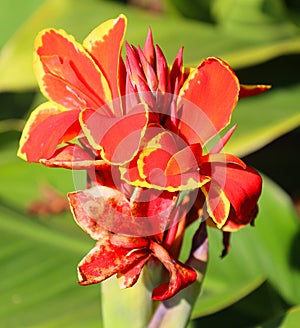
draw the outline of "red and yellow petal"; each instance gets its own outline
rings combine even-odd
[[[73,37],[62,30],[48,29],[40,32],[37,37],[35,42],[34,63],[34,68],[39,85],[43,93],[47,98],[60,105],[68,109],[81,109],[88,107],[97,109],[104,104],[112,100],[111,92],[107,81],[104,75],[94,62],[92,58],[79,43],[77,43]]]
[[[160,260],[165,267],[169,272],[169,282],[163,284],[159,286],[154,289],[152,295],[152,299],[158,301],[162,301],[170,298],[178,292],[188,286],[196,280],[197,275],[195,271],[191,268],[179,262],[174,258],[160,245],[152,241],[150,244],[150,248],[156,258]]]
[[[230,210],[230,202],[226,196],[224,192],[216,183],[212,182],[204,185],[201,189],[204,194],[205,198],[205,209],[209,215],[216,225],[218,229],[222,228],[226,222],[228,218]]]
[[[125,116],[119,117],[112,117],[98,111],[87,109],[81,112],[80,117],[81,125],[86,136],[93,147],[100,150],[101,150],[101,157],[110,163],[117,164],[122,164],[131,160],[137,153],[142,139],[145,133],[148,120],[148,112],[145,104],[138,104],[132,111]]]
[[[126,75],[123,69],[124,64],[121,57],[121,51],[127,24],[127,18],[123,15],[119,15],[116,19],[112,19],[105,22],[92,31],[83,42],[83,45],[87,51],[91,54],[96,63],[101,69],[107,80],[111,90],[113,99],[118,98],[122,95],[122,90],[120,90],[120,86],[125,87]]]
[[[204,143],[223,129],[230,121],[233,110],[238,100],[239,92],[239,82],[236,76],[229,66],[220,59],[211,57],[203,61],[196,69],[192,70],[182,87],[179,94],[179,101],[178,108],[182,108],[179,125],[179,131],[186,139],[190,144],[199,143],[203,145]]]
[[[19,157],[30,162],[37,162],[43,158],[48,159],[53,155],[58,145],[76,138],[80,134],[81,128],[78,121],[79,110],[66,111],[50,103],[44,103],[35,109],[31,114],[26,124],[21,137],[18,153]]]
[[[232,164],[228,164],[226,168],[226,181],[223,190],[230,202],[235,211],[236,218],[239,220],[250,217],[256,209],[257,204],[262,188],[262,179],[260,175],[253,169],[249,167],[244,169],[238,166]]]

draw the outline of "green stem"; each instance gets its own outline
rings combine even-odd
[[[127,289],[121,290],[118,284],[116,277],[114,276],[101,283],[102,328],[108,328],[115,327],[113,328],[123,327],[142,328],[146,327],[150,319],[152,312],[151,288],[149,288],[149,278],[147,272],[144,268],[136,284],[132,287]]]
[[[180,292],[170,299],[161,303],[156,310],[148,327],[149,328],[173,328],[171,327],[181,328],[186,327],[190,318],[192,310],[201,290],[202,282],[205,274],[208,258],[208,240],[205,221],[200,226],[193,238],[192,248],[190,256],[186,263],[188,265],[192,267],[197,273],[197,280],[191,285]]]

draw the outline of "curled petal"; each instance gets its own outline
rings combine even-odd
[[[157,287],[153,290],[152,297],[153,300],[162,301],[170,298],[178,292],[192,283],[196,280],[197,275],[195,271],[189,267],[179,262],[172,257],[170,255],[162,246],[152,241],[150,245],[150,249],[152,250],[154,256],[160,260],[165,267],[169,272],[169,282],[161,285]]]
[[[218,58],[208,58],[202,62],[198,68],[192,71],[186,80],[179,93],[179,108],[182,107],[182,112],[180,117],[179,130],[190,144],[197,143],[203,144],[223,129],[230,121],[233,110],[238,100],[239,90],[239,82],[235,74],[227,64]],[[190,101],[193,106],[189,105],[186,101]]]
[[[66,33],[62,30],[48,29],[40,32],[36,38],[34,68],[41,90],[48,99],[69,109],[81,109],[87,107],[95,108],[96,109],[112,99],[111,93],[106,79],[100,70],[90,56],[80,44],[76,42],[74,38]]]
[[[73,144],[71,144],[64,147],[60,148],[52,155],[50,159],[41,159],[40,162],[46,166],[51,167],[60,167],[68,169],[80,170],[93,168],[95,170],[99,170],[107,165],[105,161],[101,160],[95,160],[91,154],[84,150],[80,146]]]
[[[25,126],[20,140],[20,144],[18,152],[18,156],[30,162],[37,162],[42,158],[48,159],[53,155],[58,145],[76,138],[80,134],[81,128],[78,121],[79,110],[65,111],[50,103],[44,103],[35,109],[31,114]]]
[[[240,88],[239,98],[242,98],[257,95],[271,89],[271,86],[269,85],[246,85],[242,84],[241,83]]]
[[[246,165],[242,160],[235,156],[230,154],[222,153],[209,153],[201,158],[202,164],[206,163],[207,165],[211,164],[212,170],[214,170],[214,166],[216,162],[217,163],[225,165],[230,164],[234,164],[246,169]]]

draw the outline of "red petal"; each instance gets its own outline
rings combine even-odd
[[[254,220],[258,213],[258,207],[256,204],[253,209],[250,211],[248,211],[247,216],[241,217],[243,218],[238,218],[236,214],[234,209],[232,207],[230,212],[229,217],[226,223],[222,228],[223,231],[227,232],[231,232],[236,231],[240,229],[249,224],[254,224]]]
[[[18,153],[19,156],[30,162],[37,162],[42,158],[48,159],[53,155],[58,145],[76,138],[80,133],[81,129],[78,120],[79,111],[75,110],[69,111],[62,111],[55,106],[49,103],[45,103],[38,107],[31,115],[26,124],[20,142],[20,147]]]
[[[107,165],[103,160],[96,160],[87,152],[77,145],[73,144],[58,149],[51,157],[50,159],[41,159],[40,162],[45,165],[49,167],[61,167],[69,169],[75,169],[77,170],[93,168],[95,170],[99,170],[103,168],[103,167]]]
[[[242,220],[249,217],[253,212],[256,208],[259,196],[260,196],[262,187],[262,180],[259,174],[253,169],[248,167],[245,170],[239,167],[231,164],[228,164],[226,170],[226,181],[225,185],[223,189],[226,195],[233,207],[235,211],[236,216],[238,220]]]
[[[41,89],[44,93],[46,97],[68,109],[80,109],[88,107],[97,109],[105,103],[111,100],[111,94],[106,79],[92,59],[80,44],[76,42],[72,36],[68,35],[62,30],[49,29],[41,32],[36,39],[35,49],[35,61],[34,65],[37,78]]]
[[[84,41],[83,45],[87,49],[103,72],[109,84],[113,98],[117,98],[121,96],[120,85],[125,83],[125,73],[122,77],[122,65],[124,65],[121,56],[122,46],[126,29],[127,21],[126,17],[121,14],[118,18],[109,20],[102,24],[90,33],[88,37]]]
[[[190,144],[197,143],[204,143],[224,128],[230,121],[231,115],[238,100],[239,86],[239,82],[234,73],[227,64],[217,58],[208,58],[196,69],[192,71],[183,86],[179,94],[179,109],[182,106],[181,122],[179,124],[179,130]]]
[[[191,170],[197,170],[198,168],[198,161],[196,157],[196,156],[200,158],[202,152],[202,148],[198,145],[193,145],[186,147],[181,150],[177,152],[172,156],[168,162],[165,171],[166,176],[171,175],[181,174],[187,172]]]
[[[154,46],[153,40],[152,33],[151,29],[149,27],[148,33],[144,46],[143,51],[146,58],[149,63],[152,67],[155,67],[155,62],[156,58]]]
[[[110,163],[119,164],[130,161],[138,151],[141,140],[145,132],[148,119],[148,112],[147,112],[144,104],[139,104],[132,109],[132,111],[125,116],[121,117],[110,117],[99,111],[95,111],[87,109],[82,112],[80,117],[83,129],[84,132],[92,145],[95,149],[101,149],[101,156]]]
[[[269,85],[245,85],[241,84],[240,87],[239,99],[240,98],[242,98],[257,95],[262,93],[270,89],[272,87]]]
[[[168,65],[165,57],[162,51],[158,45],[156,45],[156,66],[158,81],[158,91],[162,92],[163,93],[172,91],[170,89],[170,77]]]
[[[183,46],[179,51],[173,63],[170,73],[171,91],[174,95],[178,95],[180,89],[182,85],[184,77],[183,70]]]
[[[196,280],[197,275],[195,271],[189,267],[179,262],[169,255],[169,253],[160,245],[154,242],[151,242],[150,247],[152,251],[154,256],[158,258],[163,264],[169,272],[170,275],[169,282],[161,285],[157,287],[153,290],[152,297],[153,300],[162,301],[170,298],[178,292],[192,283]]]

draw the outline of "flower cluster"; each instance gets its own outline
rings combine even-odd
[[[252,223],[257,213],[257,202],[261,192],[261,176],[237,157],[221,151],[234,131],[235,125],[219,138],[219,134],[230,122],[232,113],[240,97],[264,92],[266,86],[242,86],[231,68],[219,58],[206,58],[196,69],[183,67],[183,49],[180,49],[173,63],[169,66],[159,45],[155,47],[150,29],[143,48],[126,45],[126,59],[122,59],[122,49],[127,21],[125,16],[121,16],[105,22],[90,33],[81,45],[71,36],[61,30],[49,29],[43,31],[36,37],[34,67],[41,91],[49,101],[36,108],[28,120],[21,137],[18,155],[29,162],[39,162],[50,167],[58,167],[87,171],[87,189],[69,193],[68,197],[72,212],[78,225],[97,241],[95,246],[78,265],[79,283],[85,285],[101,282],[116,273],[122,288],[134,285],[148,260],[161,263],[169,273],[169,279],[154,289],[152,296],[154,300],[166,300],[196,280],[196,271],[177,260],[185,228],[200,217],[208,224],[222,230],[226,234]],[[210,140],[214,140],[214,146],[209,148]]]

